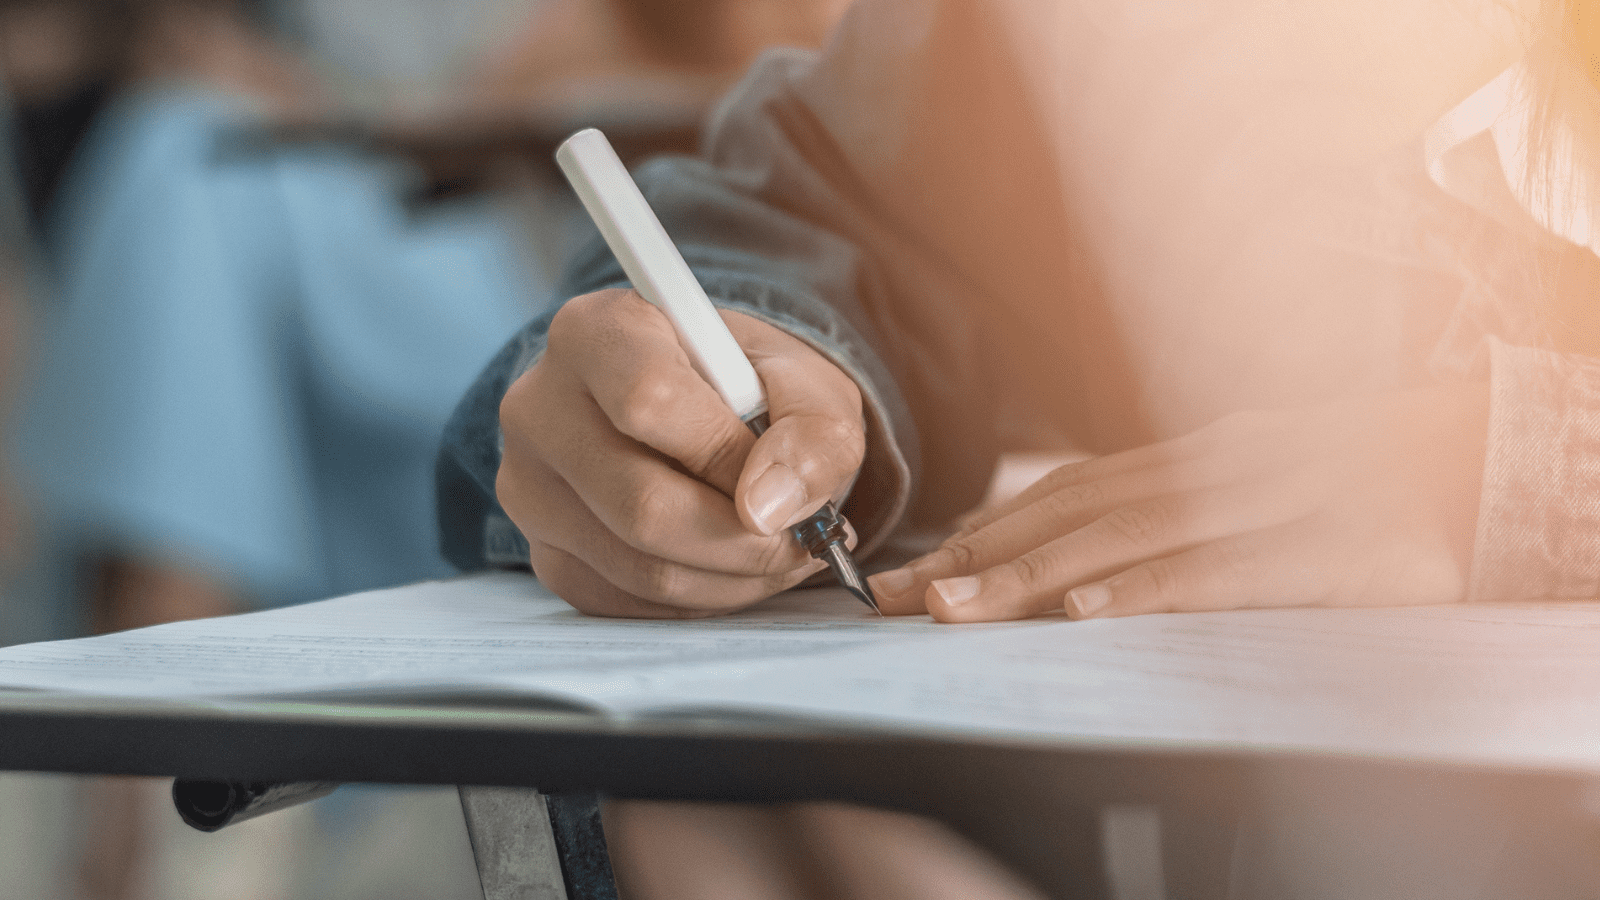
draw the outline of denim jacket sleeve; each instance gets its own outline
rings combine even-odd
[[[872,295],[886,290],[870,242],[827,218],[830,210],[842,210],[841,219],[866,218],[846,179],[830,178],[825,154],[795,138],[785,121],[791,79],[810,65],[810,55],[789,51],[768,56],[713,116],[708,126],[703,158],[660,158],[640,168],[635,177],[714,303],[761,319],[801,338],[851,376],[862,389],[869,453],[844,509],[860,534],[861,554],[870,554],[906,516],[920,469],[920,440],[894,365],[905,353],[885,352],[884,322],[870,313]],[[465,396],[447,426],[436,471],[442,546],[447,559],[461,570],[528,566],[527,544],[493,497],[501,450],[497,405],[511,383],[539,359],[554,310],[528,324],[501,350]],[[559,295],[567,297],[628,284],[619,266],[596,234],[568,268]]]

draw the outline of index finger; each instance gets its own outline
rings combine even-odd
[[[1077,472],[1050,481],[1028,503],[973,530],[956,535],[931,552],[903,568],[872,576],[872,586],[887,610],[900,613],[920,611],[927,586],[937,580],[972,575],[1017,560],[1064,535],[1090,525],[1117,510],[1151,501],[1184,486],[1192,486],[1205,482],[1181,465],[1137,468],[1090,479]]]
[[[956,541],[1033,505],[1053,494],[1080,489],[1097,481],[1167,464],[1192,455],[1191,451],[1178,442],[1170,441],[1142,446],[1125,451],[1064,464],[1050,471],[1014,496],[1000,503],[978,510],[967,517],[958,530],[945,543]]]
[[[601,292],[568,302],[585,305],[574,312],[588,320],[586,328],[557,331],[557,323],[552,323],[552,344],[559,337],[571,343],[571,352],[584,354],[583,364],[576,368],[585,387],[616,431],[676,461],[691,475],[732,497],[755,436],[692,366],[668,318],[633,290]]]

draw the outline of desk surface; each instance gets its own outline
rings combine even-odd
[[[826,595],[791,596],[745,615],[693,626],[586,620],[526,578],[502,576],[418,585],[280,610],[6,652],[9,683],[42,689],[0,691],[0,769],[240,780],[510,785],[641,798],[762,801],[841,799],[932,815],[953,825],[1065,897],[1068,852],[1091,857],[1098,848],[1096,810],[1113,803],[1157,804],[1225,841],[1228,819],[1283,800],[1283,786],[1341,800],[1360,795],[1362,822],[1425,799],[1481,798],[1472,815],[1535,802],[1570,811],[1582,780],[1600,775],[1599,658],[1593,651],[1600,604],[1518,608],[1274,611],[965,629],[828,614]],[[536,696],[610,708],[608,716],[527,705]],[[684,710],[739,710],[735,715],[691,717]],[[223,697],[294,697],[298,700],[210,700]]]

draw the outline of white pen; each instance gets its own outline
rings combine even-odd
[[[766,398],[759,377],[603,133],[593,128],[577,132],[561,144],[556,153],[557,162],[636,290],[665,313],[697,372],[713,387],[738,417],[759,436],[768,425]],[[790,530],[812,556],[825,561],[843,586],[874,611],[879,611],[872,592],[846,548],[845,522],[831,502]]]

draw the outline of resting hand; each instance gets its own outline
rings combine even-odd
[[[852,380],[803,342],[754,318],[726,311],[722,315],[766,386],[772,427],[758,440],[693,369],[667,317],[632,291],[613,290],[577,297],[559,310],[542,359],[510,387],[499,409],[505,447],[495,489],[502,506],[529,541],[532,567],[546,585],[584,613],[615,616],[688,617],[732,611],[796,584],[823,566],[807,556],[787,530],[846,488],[863,459],[864,432],[859,391]]]
[[[1264,606],[1434,604],[1464,598],[1481,482],[1488,403],[1485,385],[1464,385],[1348,401],[1324,407],[1235,414],[1182,438],[1059,468],[1012,501],[981,513],[937,550],[902,569],[874,576],[872,584],[886,612],[929,612],[940,620],[956,622],[1023,618],[1061,609],[1076,618]]]

